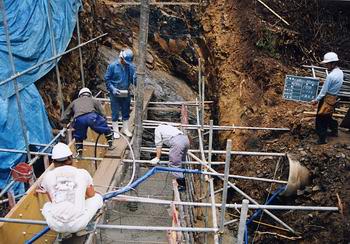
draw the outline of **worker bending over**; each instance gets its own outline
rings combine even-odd
[[[331,131],[328,135],[331,136],[338,136],[338,122],[331,117],[335,109],[336,104],[337,100],[337,96],[343,83],[344,74],[339,68],[337,64],[339,60],[337,54],[333,52],[329,52],[324,55],[324,59],[320,64],[324,64],[329,72],[326,78],[322,88],[317,98],[312,103],[316,105],[318,102],[317,116],[316,114],[315,127],[316,131],[319,137],[317,144],[326,144],[327,131],[329,127]]]
[[[66,144],[58,143],[53,147],[52,154],[52,158],[54,165],[54,169],[48,172],[46,172],[41,183],[41,187],[40,192],[48,194],[49,202],[45,203],[42,210],[42,213],[46,220],[49,227],[53,230],[60,233],[75,233],[85,228],[96,213],[103,205],[103,200],[101,195],[94,192],[93,181],[89,173],[84,169],[79,169],[73,166],[72,165],[72,153],[70,149]]]
[[[133,52],[129,49],[125,49],[120,52],[119,58],[109,65],[105,74],[106,86],[110,94],[111,107],[112,113],[112,123],[114,134],[114,138],[120,138],[118,124],[118,122],[120,111],[122,115],[123,125],[123,132],[127,137],[131,137],[132,135],[129,129],[130,106],[131,102],[131,96],[129,90],[131,84],[136,85],[136,80],[135,65],[132,63],[133,59]]]
[[[79,92],[79,97],[72,102],[68,107],[62,116],[61,121],[63,123],[68,123],[72,115],[74,119],[73,124],[74,131],[73,132],[73,136],[75,139],[76,152],[78,157],[82,156],[83,150],[83,142],[87,137],[87,131],[89,127],[97,133],[104,134],[107,140],[109,147],[108,149],[113,149],[113,134],[112,130],[108,127],[106,119],[104,118],[102,106],[101,106],[100,102],[94,99],[91,92],[88,88],[82,88]]]
[[[189,146],[189,140],[187,136],[183,134],[180,130],[172,126],[168,125],[159,125],[155,130],[156,157],[151,160],[151,164],[155,164],[159,163],[163,144],[164,144],[170,147],[169,156],[169,167],[180,168],[183,161],[186,161],[186,157]],[[177,182],[179,186],[179,190],[184,190],[186,185],[185,184],[185,179],[183,173],[174,172],[173,174],[176,178]]]

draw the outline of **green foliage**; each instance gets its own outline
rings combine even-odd
[[[256,47],[265,52],[272,57],[277,58],[281,57],[280,56],[277,50],[278,44],[278,37],[270,31],[267,29],[263,29],[259,38],[256,43]]]

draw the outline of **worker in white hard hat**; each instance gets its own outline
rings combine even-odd
[[[103,110],[100,102],[92,97],[92,93],[88,88],[84,87],[79,92],[79,97],[71,103],[63,114],[61,120],[62,123],[68,123],[71,117],[75,118],[74,119],[73,124],[74,131],[73,132],[73,136],[75,139],[75,144],[76,148],[77,156],[81,157],[83,152],[83,142],[87,137],[87,131],[89,127],[97,133],[104,134],[107,140],[110,150],[113,149],[113,133],[110,127],[108,127],[107,121],[104,116]]]
[[[332,118],[332,115],[336,106],[337,96],[343,83],[344,75],[342,70],[338,66],[338,62],[339,60],[337,54],[333,52],[329,52],[324,55],[324,59],[321,63],[327,68],[328,74],[324,82],[321,90],[316,99],[312,102],[315,106],[318,102],[318,106],[315,124],[316,131],[319,137],[317,144],[327,144],[326,138],[328,136],[338,136],[338,122]],[[330,133],[326,132],[330,128]]]
[[[186,157],[188,149],[190,144],[188,136],[178,129],[170,125],[159,125],[155,130],[155,137],[156,153],[156,157],[151,160],[151,164],[158,164],[160,160],[161,153],[163,144],[170,147],[169,154],[169,166],[175,168],[182,168],[182,162],[186,161]],[[179,190],[181,191],[185,190],[185,179],[183,173],[179,172],[172,173],[176,180],[179,186]]]
[[[123,49],[120,53],[119,57],[114,62],[109,65],[105,74],[104,78],[106,82],[106,86],[110,94],[111,107],[112,113],[112,123],[114,134],[114,138],[120,138],[119,132],[118,121],[120,112],[122,116],[123,126],[122,132],[128,137],[132,137],[132,133],[130,132],[129,127],[130,108],[131,100],[130,91],[131,85],[136,85],[136,68],[133,62],[133,54],[132,50],[128,49]]]
[[[88,172],[84,169],[79,169],[73,166],[72,165],[72,152],[66,143],[57,143],[52,150],[52,158],[54,165],[54,169],[45,173],[38,192],[48,194],[49,202],[45,203],[42,209],[42,213],[46,220],[49,227],[53,230],[60,233],[75,233],[85,228],[96,213],[103,205],[103,199],[101,195],[95,192],[92,178]]]

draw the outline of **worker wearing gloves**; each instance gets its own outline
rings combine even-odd
[[[329,72],[326,78],[322,88],[319,94],[316,99],[312,102],[315,106],[318,102],[318,106],[315,124],[315,128],[317,133],[319,137],[317,144],[326,144],[327,131],[328,127],[332,132],[327,135],[332,136],[338,136],[338,125],[337,121],[332,118],[333,113],[336,105],[337,97],[343,82],[344,75],[342,71],[338,68],[337,64],[339,60],[337,54],[333,52],[329,52],[324,55],[324,60],[320,63],[325,65]]]
[[[121,51],[118,59],[108,66],[105,76],[106,86],[110,94],[111,105],[112,115],[112,123],[114,134],[114,138],[119,138],[118,118],[121,111],[123,123],[123,132],[126,136],[131,137],[132,135],[129,129],[129,121],[131,98],[129,90],[131,84],[136,85],[136,80],[135,65],[132,63],[133,59],[133,53],[130,49],[126,49]]]
[[[159,163],[163,144],[164,144],[170,147],[169,156],[169,167],[180,168],[183,161],[186,161],[186,157],[189,146],[189,140],[187,136],[183,134],[180,130],[172,126],[168,125],[159,125],[155,130],[156,157],[151,160],[151,164],[155,164]],[[185,190],[185,179],[183,173],[174,172],[173,174],[175,177],[179,186],[179,190]]]
[[[89,173],[84,169],[79,169],[73,166],[72,165],[72,153],[69,147],[63,143],[57,143],[52,150],[52,158],[54,165],[54,169],[45,173],[42,181],[37,191],[48,195],[49,202],[45,203],[42,209],[42,213],[49,227],[53,230],[59,233],[75,233],[85,228],[96,213],[103,205],[103,200],[102,196],[96,193],[93,186],[93,180]]]
[[[61,120],[62,123],[68,123],[71,117],[75,118],[74,119],[73,124],[74,131],[73,132],[73,136],[75,139],[76,152],[78,157],[81,157],[83,152],[83,142],[87,137],[87,132],[88,126],[97,133],[104,134],[107,140],[110,150],[113,149],[113,134],[112,130],[108,127],[107,122],[103,115],[103,110],[100,102],[94,99],[91,92],[88,88],[82,88],[79,92],[79,97],[72,102],[63,114]]]

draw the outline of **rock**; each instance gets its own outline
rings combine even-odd
[[[304,191],[302,190],[297,190],[297,196],[300,196],[304,194]]]
[[[146,62],[149,64],[153,64],[154,60],[154,57],[152,56],[153,55],[148,52],[146,56]]]
[[[313,188],[311,186],[307,186],[306,188],[305,186],[305,192],[310,193],[312,192]]]
[[[313,193],[314,192],[322,190],[320,189],[322,188],[318,185],[317,185],[313,187],[312,188]]]
[[[308,153],[306,151],[302,150],[303,151],[300,151],[301,156],[307,156]]]

